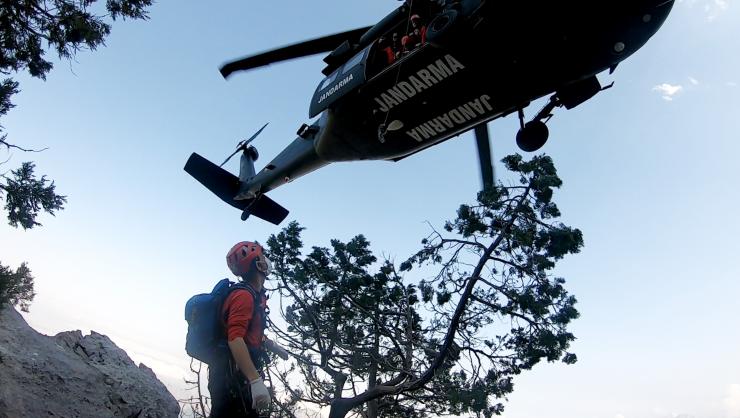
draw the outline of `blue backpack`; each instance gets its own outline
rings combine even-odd
[[[255,313],[259,306],[259,299],[256,291],[249,285],[242,283],[234,283],[225,278],[219,281],[210,293],[197,294],[191,297],[185,305],[185,319],[188,325],[185,348],[188,355],[207,364],[212,364],[219,359],[223,359],[225,355],[229,355],[227,341],[223,324],[224,319],[221,311],[224,302],[230,293],[237,289],[245,289],[251,293],[254,301]]]

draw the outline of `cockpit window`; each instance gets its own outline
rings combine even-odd
[[[366,50],[362,50],[349,60],[344,66],[344,68],[343,72],[346,73],[348,72],[362,61],[365,51]]]
[[[336,78],[339,71],[337,70],[326,78],[322,83],[320,87],[320,91],[328,87]]]

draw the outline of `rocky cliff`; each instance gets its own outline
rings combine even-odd
[[[41,334],[32,329],[18,312],[11,308],[0,311],[0,418],[43,417],[88,418],[124,417],[151,418],[164,418],[177,417],[179,413],[179,404],[150,369],[142,364],[136,365],[123,350],[116,346],[108,337],[94,332],[84,337],[80,331],[63,332],[52,337]]]

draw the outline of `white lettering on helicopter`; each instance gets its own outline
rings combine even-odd
[[[398,82],[391,88],[374,99],[380,106],[379,110],[385,112],[411,98],[422,91],[433,86],[456,73],[460,70],[465,68],[461,63],[448,53],[443,59],[439,59],[435,62],[430,64],[425,68],[418,70],[416,74],[409,76],[406,80]]]
[[[483,95],[478,98],[448,111],[443,114],[425,122],[406,132],[412,138],[418,142],[434,137],[458,126],[463,125],[472,120],[491,112],[493,108],[489,101],[492,98],[488,95]]]
[[[318,101],[319,104],[331,96],[341,88],[353,80],[353,74],[350,74],[338,83],[322,94]]]

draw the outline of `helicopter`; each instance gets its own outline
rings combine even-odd
[[[266,125],[251,137],[239,143],[236,149],[220,166],[193,152],[183,169],[222,200],[242,212],[242,221],[252,215],[279,226],[289,211],[268,197],[268,192],[331,163],[365,160],[383,160],[396,162],[471,130],[475,133],[483,188],[493,185],[494,177],[487,123],[517,112],[520,126],[515,139],[522,151],[533,152],[543,147],[549,135],[546,123],[557,108],[573,109],[614,84],[602,86],[596,75],[608,69],[611,75],[620,63],[641,48],[662,27],[676,0],[539,1],[531,0],[406,0],[376,24],[281,47],[226,63],[219,71],[227,79],[231,74],[301,57],[325,53],[323,76],[311,99],[308,114],[315,121],[298,127],[297,138],[257,173],[254,164],[260,155],[251,143]],[[241,150],[240,171],[238,177],[222,168],[224,164]],[[524,112],[531,102],[549,95],[545,105],[527,121]]]

